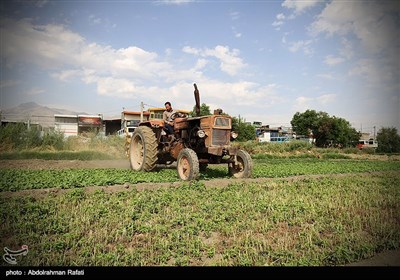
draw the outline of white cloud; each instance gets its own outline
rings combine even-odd
[[[89,22],[93,25],[101,24],[102,21],[101,18],[97,17],[94,15],[90,15],[89,18]]]
[[[7,57],[8,66],[11,67],[18,62],[32,63],[47,68],[58,67],[66,63],[76,63],[77,59],[76,54],[80,52],[85,43],[83,37],[66,29],[66,28],[60,25],[38,25],[34,26],[29,20],[16,21],[2,18],[0,28],[4,42],[7,42],[2,49],[1,57]]]
[[[183,47],[182,51],[186,53],[191,54],[198,55],[204,57],[214,57],[220,60],[220,70],[233,76],[237,74],[240,70],[246,66],[246,65],[239,56],[240,53],[238,49],[234,49],[230,50],[229,47],[219,45],[212,49],[207,48],[203,49],[198,49],[187,46]]]
[[[97,84],[97,90],[100,95],[113,96],[128,98],[134,97],[135,91],[136,89],[132,81],[125,79],[119,79],[111,77],[103,77],[98,79]]]
[[[96,83],[100,94],[110,93],[108,85],[120,83],[124,93],[130,91],[135,88],[127,85],[126,80],[131,80],[135,82],[142,82],[147,79],[171,74],[171,65],[158,59],[158,55],[133,46],[125,48],[117,49],[107,46],[94,43],[88,43],[82,36],[69,30],[61,25],[34,25],[28,20],[17,21],[5,18],[1,23],[1,31],[6,43],[2,45],[2,51],[1,56],[5,58],[10,68],[20,63],[37,65],[53,72],[52,77],[65,81],[73,77],[79,77],[86,83]],[[117,89],[116,94],[122,95]]]
[[[198,59],[194,68],[196,70],[198,70],[204,68],[208,63],[209,62],[205,59]]]
[[[281,25],[285,24],[284,23],[285,18],[286,18],[284,14],[283,13],[279,13],[281,14],[276,15],[276,19],[272,24],[272,26],[276,27],[276,30],[279,30]]]
[[[198,55],[200,54],[200,50],[198,49],[187,46],[184,46],[182,49],[183,52],[190,54]]]
[[[159,0],[154,2],[157,5],[178,5],[187,4],[195,1],[193,0]]]
[[[398,79],[399,72],[392,72],[390,66],[386,65],[382,66],[377,64],[374,59],[367,58],[358,60],[355,66],[349,70],[348,74],[351,76],[359,76],[363,77],[369,81],[369,83],[376,84],[376,83],[394,81],[392,80]],[[398,85],[398,82],[395,84]]]
[[[309,0],[305,1],[291,0],[286,0],[282,3],[282,7],[283,7],[290,9],[294,9],[295,10],[295,14],[300,14],[306,10],[314,6],[320,2],[322,1],[320,0]]]
[[[295,101],[294,108],[297,111],[302,112],[308,109],[310,109],[311,105],[311,102],[315,99],[306,97],[303,96],[299,96],[301,97],[297,97]]]
[[[344,59],[340,57],[336,57],[332,55],[329,55],[325,57],[324,63],[330,66],[333,66],[344,62]]]
[[[285,19],[285,15],[282,13],[281,13],[276,16],[277,20],[284,20]]]
[[[233,30],[234,35],[236,38],[240,38],[242,35],[242,33],[238,32],[235,27],[232,27],[232,32]]]
[[[369,52],[373,53],[386,52],[394,47],[393,40],[393,35],[397,34],[396,13],[400,12],[400,5],[390,1],[334,1],[326,5],[326,6],[317,19],[312,25],[310,30],[315,34],[324,33],[331,35],[337,34],[342,35],[351,33],[355,35]]]
[[[285,23],[282,21],[274,21],[272,24],[272,26],[277,27],[276,29],[279,30],[279,27]]]
[[[398,16],[400,12],[400,6],[397,2],[391,1],[338,1],[334,0],[328,4],[312,24],[309,29],[313,35],[325,34],[330,37],[337,36],[341,37],[341,47],[339,51],[340,57],[347,60],[354,58],[355,49],[357,49],[356,61],[353,63],[354,67],[348,71],[349,77],[359,76],[365,80],[365,86],[379,90],[382,96],[386,91],[389,95],[394,93],[398,95],[398,90],[400,86],[398,77],[400,72],[399,57],[400,46],[396,35],[398,34]]]
[[[32,88],[28,91],[25,93],[29,96],[33,96],[38,95],[45,92],[45,90],[40,88],[34,87],[36,88]]]
[[[334,80],[336,79],[332,74],[326,73],[324,74],[317,74],[316,76],[323,79],[330,80]]]
[[[236,20],[240,18],[240,13],[236,11],[234,11],[229,14],[232,20]]]
[[[72,78],[77,76],[82,72],[79,70],[64,70],[58,73],[55,73],[51,74],[52,77],[62,81],[67,81]]]
[[[317,99],[317,101],[323,105],[324,105],[334,102],[336,100],[336,96],[338,95],[334,94],[324,94],[326,95],[319,96]]]
[[[298,50],[302,50],[306,55],[312,55],[314,51],[313,50],[311,47],[312,40],[305,40],[307,41],[299,40],[301,41],[293,42],[289,43],[289,48],[288,46],[289,51],[294,52],[294,53],[300,51]],[[285,41],[286,43],[286,38]]]
[[[301,112],[305,111],[309,109],[321,110],[321,107],[323,107],[331,103],[334,103],[336,99],[337,95],[335,94],[323,94],[323,95],[316,97],[309,97],[301,96],[297,98],[296,99],[293,108],[297,111]]]
[[[135,46],[129,46],[117,49],[110,46],[88,42],[85,38],[61,25],[35,25],[27,20],[18,21],[7,19],[2,21],[1,30],[7,40],[1,55],[14,68],[21,67],[46,71],[53,78],[63,82],[80,82],[94,87],[99,95],[140,100],[146,99],[153,104],[159,104],[160,100],[178,100],[176,104],[177,108],[193,109],[193,82],[197,83],[201,92],[202,101],[217,107],[221,107],[233,115],[242,114],[247,110],[242,106],[250,106],[252,111],[255,107],[262,112],[266,108],[285,102],[284,98],[278,95],[279,86],[274,84],[264,85],[243,80],[232,82],[227,82],[206,77],[202,72],[212,60],[217,61],[221,70],[231,75],[235,75],[247,65],[242,60],[239,50],[219,45],[212,48],[204,48],[198,49],[188,46],[182,48],[183,52],[197,56],[197,60],[191,65],[182,66],[179,62],[172,64],[167,62],[155,52],[150,52]],[[45,89],[37,89],[30,94],[41,94]],[[7,83],[3,81],[1,86],[5,87]],[[47,94],[53,92],[46,89]]]
[[[348,60],[352,58],[354,54],[353,45],[348,39],[344,38],[342,38],[341,41],[342,47],[340,50],[340,55],[346,59]]]

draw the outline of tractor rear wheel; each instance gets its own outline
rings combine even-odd
[[[192,149],[186,148],[182,149],[178,156],[177,163],[177,169],[178,175],[180,179],[188,181],[191,180],[196,180],[199,176],[199,163],[197,155]]]
[[[253,164],[252,160],[250,156],[247,152],[243,150],[239,150],[236,155],[237,159],[237,163],[236,167],[233,163],[230,163],[228,167],[229,175],[234,177],[237,178],[247,178],[251,177],[252,174]]]
[[[157,160],[157,141],[156,136],[154,132],[150,127],[145,126],[141,126],[136,128],[131,138],[130,145],[129,153],[130,165],[133,170],[140,171],[151,171],[155,167]]]

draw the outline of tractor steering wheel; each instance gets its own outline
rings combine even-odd
[[[170,118],[171,120],[175,120],[177,118],[182,118],[187,117],[187,114],[179,112],[173,112],[175,113],[171,114]]]

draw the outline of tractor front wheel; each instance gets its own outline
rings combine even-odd
[[[237,159],[237,163],[236,165],[233,163],[229,163],[228,169],[229,173],[229,175],[234,177],[237,178],[247,178],[251,177],[252,174],[253,164],[252,160],[250,156],[247,152],[243,150],[239,150],[236,155]]]
[[[129,153],[130,165],[133,170],[138,171],[151,171],[155,167],[157,160],[157,140],[154,131],[149,127],[145,126],[141,126],[136,128],[131,138],[130,145]]]
[[[195,180],[199,177],[199,163],[197,155],[192,149],[187,148],[183,149],[182,149],[178,156],[177,163],[177,169],[178,175],[181,179],[186,181]]]

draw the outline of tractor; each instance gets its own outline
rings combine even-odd
[[[190,117],[186,114],[179,112],[173,113],[170,117],[173,121],[174,134],[168,134],[164,128],[164,120],[156,119],[141,122],[134,132],[130,140],[130,146],[128,152],[131,168],[136,171],[150,171],[154,169],[157,164],[171,164],[176,162],[178,174],[181,180],[189,181],[198,179],[200,172],[205,170],[209,164],[228,164],[228,171],[230,175],[236,178],[246,178],[251,177],[253,165],[250,155],[245,151],[231,145],[231,139],[237,138],[237,133],[232,131],[232,119],[230,116],[223,114],[221,109],[215,110],[213,115],[204,116],[200,116],[200,98],[199,91],[196,84],[194,84],[194,93],[196,105],[196,116]]]

